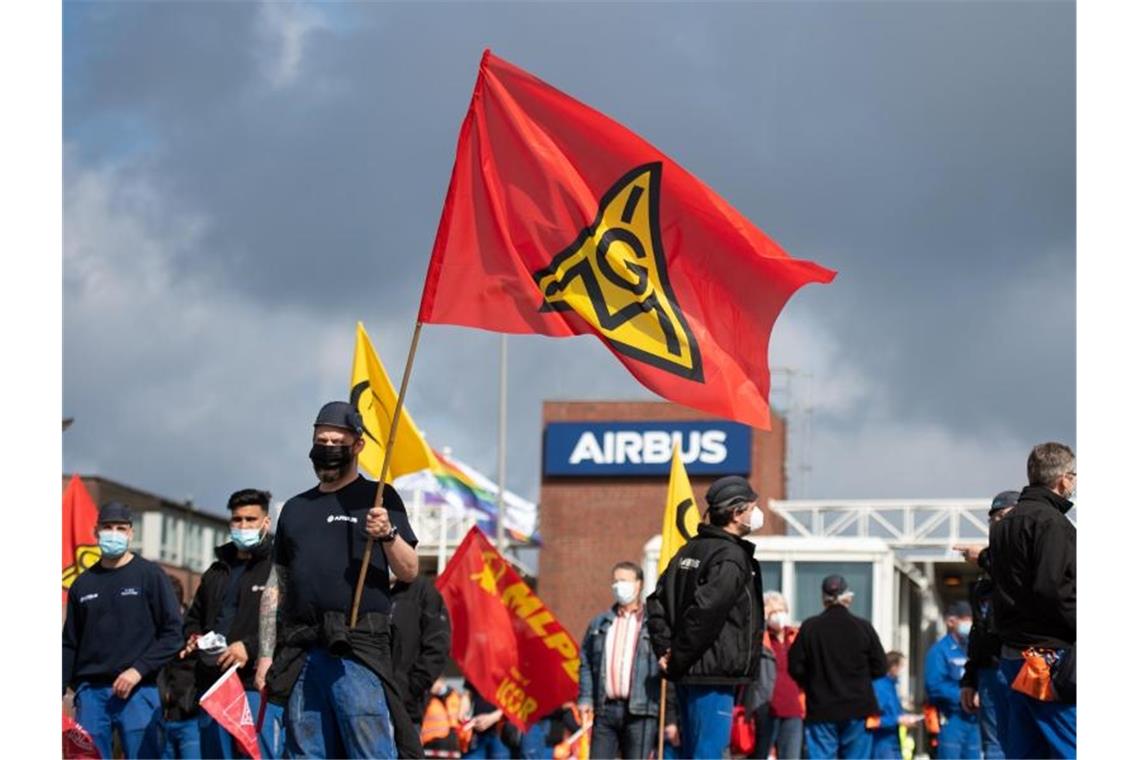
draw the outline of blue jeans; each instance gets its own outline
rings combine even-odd
[[[979,668],[977,672],[979,697],[981,708],[979,716],[982,740],[982,750],[986,760],[1003,760],[1004,754],[1009,697],[1009,685],[999,668],[993,668]]]
[[[1006,734],[1005,751],[1008,758],[1076,758],[1076,705],[1040,701],[1009,688],[1008,718],[1005,726]],[[1002,658],[1000,668],[1008,684],[1012,684],[1023,664],[1023,659]]]
[[[782,760],[799,760],[802,754],[804,722],[802,718],[794,717],[783,718],[764,714],[756,719],[756,730],[757,742],[751,757],[765,759],[769,757],[769,751],[774,742],[776,748],[776,757]]]
[[[735,688],[731,686],[689,686],[677,685],[676,689],[678,709],[680,717],[681,758],[721,758],[729,745]]]
[[[865,726],[865,719],[853,719],[844,721],[824,722],[805,722],[805,741],[807,757],[813,760],[820,758],[869,758],[872,747],[872,736]]]
[[[876,760],[900,760],[902,757],[899,730],[898,726],[876,729],[871,732],[872,736],[871,759]]]
[[[523,760],[551,760],[553,756],[553,747],[546,745],[546,739],[551,729],[551,722],[549,718],[545,718],[532,725],[523,735],[520,750],[520,754]]]
[[[960,708],[944,713],[947,721],[942,725],[938,740],[936,757],[940,759],[961,760],[981,760],[981,734],[977,715],[969,715]]]
[[[203,710],[199,716],[198,723],[201,739],[201,758],[220,758],[225,760],[247,757],[229,732],[207,713]],[[283,707],[268,702],[261,730],[258,734],[259,747],[262,757],[271,760],[282,757],[284,748]],[[249,704],[251,713],[256,722],[260,707],[260,694],[254,689],[245,691]]]
[[[198,718],[191,718],[185,720],[164,722],[164,746],[162,756],[163,760],[182,760],[201,757],[200,748]]]
[[[286,738],[284,757],[397,758],[393,728],[382,683],[378,675],[355,659],[335,657],[322,647],[311,648],[290,697],[285,713]]]
[[[130,758],[144,757],[149,758],[159,757],[162,750],[161,733],[162,715],[158,690],[154,684],[136,686],[126,700],[114,696],[111,685],[98,685],[83,683],[76,690],[74,701],[77,721],[91,736],[102,757],[109,759],[112,755],[112,732],[118,730],[125,757]]]
[[[657,735],[657,716],[641,716],[631,714],[628,709],[628,702],[623,700],[611,700],[604,703],[596,712],[590,741],[590,757],[595,758],[643,758],[656,751]]]
[[[475,758],[491,760],[509,760],[512,754],[499,735],[499,729],[495,727],[483,733],[473,734],[471,743],[467,752],[463,754],[463,758]]]

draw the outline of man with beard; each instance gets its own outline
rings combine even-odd
[[[320,484],[286,502],[280,515],[275,541],[273,568],[261,601],[258,686],[265,682],[271,701],[285,704],[286,756],[395,758],[421,755],[418,735],[402,703],[392,674],[389,569],[399,581],[410,582],[418,575],[417,541],[400,498],[393,487],[384,483],[382,506],[373,507],[379,485],[358,475],[357,459],[364,447],[362,419],[351,404],[337,400],[322,407],[315,422],[310,457]],[[368,538],[379,542],[370,555],[356,627],[348,626],[354,591]]]
[[[993,606],[995,629],[1002,643],[1000,669],[1010,684],[1005,746],[1007,758],[1076,757],[1075,647],[1076,643],[1076,528],[1064,515],[1071,508],[1076,489],[1075,455],[1068,446],[1050,441],[1033,447],[1027,462],[1028,483],[1014,508],[990,529],[990,570],[994,581]]]

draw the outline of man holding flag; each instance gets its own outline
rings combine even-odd
[[[755,545],[742,538],[760,529],[764,520],[755,490],[740,476],[725,476],[714,482],[707,491],[708,523],[698,525],[696,535],[679,550],[659,578],[657,588],[647,601],[651,639],[666,678],[677,683],[683,758],[721,757],[729,742],[735,688],[757,677],[762,643],[762,584],[759,563],[754,559]]]
[[[391,669],[391,652],[389,567],[397,579],[408,583],[418,575],[417,541],[398,493],[389,484],[383,484],[383,506],[374,506],[379,484],[358,475],[358,458],[365,445],[363,421],[352,404],[338,400],[322,406],[314,424],[310,456],[319,485],[290,499],[283,507],[275,538],[273,566],[261,604],[258,680],[267,684],[271,700],[286,701],[286,756],[395,758],[420,755],[419,737],[399,697]],[[368,539],[379,540],[381,550],[370,553],[356,627],[350,626],[349,614]],[[281,628],[278,632],[278,609],[281,613]]]

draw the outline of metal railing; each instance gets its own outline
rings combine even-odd
[[[769,500],[770,510],[785,520],[789,535],[820,538],[831,537],[881,538],[894,548],[941,547],[949,548],[957,543],[985,543],[988,539],[988,510],[991,502],[987,499],[932,499],[918,500],[895,499],[891,500]]]

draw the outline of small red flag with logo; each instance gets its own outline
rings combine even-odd
[[[100,760],[101,755],[93,740],[86,730],[72,718],[64,714],[62,718],[62,756],[67,760]]]
[[[788,299],[805,283],[829,283],[836,273],[809,261],[795,259],[716,193],[637,134],[523,70],[487,52],[483,56],[468,113],[460,129],[456,158],[425,282],[418,321],[462,325],[509,333],[536,333],[556,337],[595,334],[643,385],[667,399],[768,430],[768,342],[776,319]]]
[[[243,751],[254,760],[260,760],[261,756],[252,714],[244,687],[237,673],[238,665],[233,665],[200,698],[199,703],[202,708],[232,735]]]
[[[524,730],[566,702],[577,699],[579,656],[576,639],[570,635],[478,528],[472,527],[435,583],[447,605],[452,624],[452,656],[468,679],[484,698],[499,707],[510,721]]]

